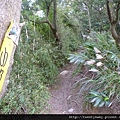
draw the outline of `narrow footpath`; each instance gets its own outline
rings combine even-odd
[[[85,107],[84,105],[84,101],[82,93],[81,95],[78,94],[79,90],[80,89],[75,89],[74,86],[75,83],[82,78],[85,73],[83,73],[81,72],[74,76],[73,75],[74,70],[75,72],[76,67],[77,66],[73,64],[69,64],[65,66],[61,69],[57,82],[49,88],[49,91],[51,95],[51,97],[48,102],[48,106],[47,106],[45,111],[41,114],[111,114],[120,113],[120,109],[118,110],[117,106],[114,106],[113,109],[109,108],[104,108],[106,107],[100,108],[99,109],[97,108]]]

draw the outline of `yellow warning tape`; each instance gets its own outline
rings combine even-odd
[[[10,62],[11,56],[14,46],[14,42],[9,38],[8,37],[9,33],[13,26],[14,22],[15,21],[12,21],[5,35],[5,37],[2,43],[0,51],[0,93],[2,90],[3,86],[6,76]]]

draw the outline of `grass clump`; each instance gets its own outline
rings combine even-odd
[[[91,77],[85,77],[84,79],[78,80],[77,85],[79,82],[80,90],[79,94],[80,93],[84,91],[87,94],[86,97],[87,102],[92,103],[94,107],[101,107],[105,106],[109,107],[114,103],[120,98],[120,58],[119,51],[116,47],[115,42],[109,34],[110,33],[94,33],[94,36],[91,34],[89,39],[85,42],[80,53],[77,55],[73,54],[72,53],[68,59],[71,61],[69,62],[78,63],[78,65],[82,65],[88,68],[88,73],[92,74],[91,75]],[[92,90],[94,92],[89,92]],[[96,94],[91,94],[93,93],[98,93]]]

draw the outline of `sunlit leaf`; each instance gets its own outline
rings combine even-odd
[[[103,100],[100,98],[98,98],[95,103],[94,106],[95,107],[99,105],[99,103]]]
[[[95,102],[98,98],[99,97],[97,97],[93,98],[90,102],[91,103]]]
[[[108,101],[109,99],[110,98],[106,97],[105,96],[104,101]]]
[[[103,93],[100,94],[104,97],[108,97]]]
[[[95,96],[99,96],[99,92],[93,91],[89,92],[89,93]]]

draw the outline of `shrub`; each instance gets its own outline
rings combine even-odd
[[[78,80],[76,85],[79,84],[80,86],[80,91],[79,93],[83,92],[83,91],[87,93],[87,99],[87,101],[89,101],[93,103],[95,102],[94,106],[102,107],[103,105],[108,106],[112,105],[115,101],[117,101],[120,96],[120,88],[119,90],[120,85],[119,82],[120,84],[119,74],[120,74],[119,70],[120,61],[119,50],[116,48],[115,43],[112,39],[112,37],[107,33],[95,33],[93,37],[91,34],[91,38],[85,43],[83,48],[84,50],[85,51],[77,55],[75,54],[70,55],[70,57],[68,58],[70,61],[71,62],[81,64],[88,67],[88,72],[93,73],[93,74],[90,79],[90,77],[85,77],[84,79]],[[88,92],[92,90],[93,92]],[[98,93],[96,94],[91,94],[93,93]],[[108,101],[110,102],[106,101],[106,97]],[[90,97],[88,97],[88,96],[92,96]],[[105,100],[104,98],[105,96]]]
[[[12,74],[11,72],[10,82],[7,94],[5,96],[0,102],[0,113],[40,113],[45,107],[47,103],[46,101],[47,101],[50,95],[49,94],[47,88],[47,86],[55,82],[55,77],[57,74],[57,70],[58,72],[56,65],[55,65],[49,52],[52,52],[52,50],[45,44],[42,45],[42,47],[38,47],[37,44],[33,51],[32,47],[32,43],[29,41],[24,43],[24,41],[21,43],[20,43],[15,55],[15,59]]]

